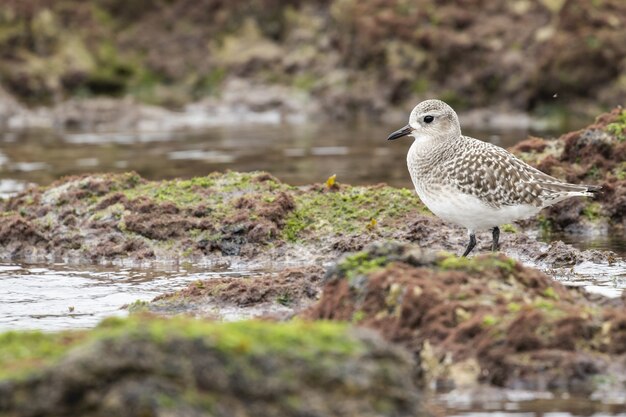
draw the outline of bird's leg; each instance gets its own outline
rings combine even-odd
[[[499,226],[498,228],[497,226],[493,228],[492,234],[493,238],[492,243],[492,251],[495,252],[499,250],[499,237],[500,233]]]
[[[476,240],[475,235],[473,231],[470,231],[469,233],[469,237],[470,239],[466,249],[462,256],[462,257],[466,257],[472,250],[475,246],[476,244]]]

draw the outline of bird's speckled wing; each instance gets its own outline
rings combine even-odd
[[[464,146],[458,148],[459,153],[446,164],[450,182],[456,186],[463,193],[474,195],[493,207],[508,206],[526,204],[538,207],[544,207],[571,196],[578,195],[588,195],[588,191],[593,191],[596,187],[565,183],[532,167],[500,147],[468,137],[463,137]]]

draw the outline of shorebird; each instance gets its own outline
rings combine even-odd
[[[462,135],[457,113],[448,105],[441,100],[427,100],[418,104],[411,112],[408,125],[390,134],[387,139],[393,140],[406,136],[413,136],[414,140],[407,154],[408,169],[417,194],[424,204],[436,215],[444,220],[464,227],[468,230],[469,242],[462,256],[467,256],[476,245],[475,231],[492,230],[492,250],[497,252],[499,245],[500,225],[531,217],[544,208],[566,199],[578,196],[590,196],[601,187],[566,183],[534,168],[522,161],[506,150],[495,145]]]

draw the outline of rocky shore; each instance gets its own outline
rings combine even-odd
[[[130,319],[109,319],[94,330],[57,333],[4,333],[0,337],[0,415],[228,415],[226,410],[239,410],[237,415],[392,416],[433,415],[423,396],[426,391],[486,387],[562,392],[590,397],[623,395],[626,382],[626,334],[625,297],[608,298],[562,284],[578,265],[625,267],[624,260],[609,251],[582,251],[561,242],[541,243],[536,238],[540,232],[624,233],[626,206],[625,192],[626,112],[617,108],[588,127],[551,141],[534,137],[516,146],[514,152],[548,173],[572,181],[602,185],[604,192],[597,198],[564,202],[535,219],[503,227],[501,254],[488,253],[489,235],[480,235],[477,253],[471,259],[457,258],[466,243],[465,231],[447,225],[429,213],[412,191],[384,185],[350,186],[330,178],[326,183],[297,187],[286,184],[266,172],[222,172],[192,179],[150,182],[133,173],[93,175],[65,178],[49,186],[31,188],[0,203],[0,258],[7,260],[124,263],[189,262],[207,266],[228,265],[257,271],[254,276],[200,280],[179,291],[129,305]],[[218,324],[218,320],[235,316],[257,320]]]

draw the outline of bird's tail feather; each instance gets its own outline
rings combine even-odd
[[[597,192],[601,190],[602,186],[593,185],[575,184],[559,182],[542,182],[541,187],[545,190],[553,193],[564,194],[575,193],[579,193],[583,195],[592,195]]]
[[[595,193],[599,192],[602,188],[602,186],[594,185],[585,185],[586,189],[587,187],[587,192],[592,193],[592,194]]]

